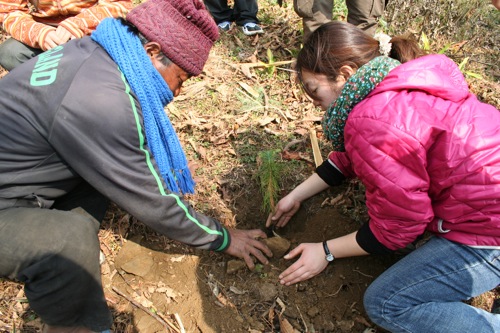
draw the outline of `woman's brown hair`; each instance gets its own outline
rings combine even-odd
[[[379,42],[375,39],[357,27],[346,22],[338,21],[332,21],[321,26],[310,35],[297,57],[296,69],[298,73],[299,80],[302,81],[302,77],[301,72],[305,70],[314,73],[325,74],[329,80],[335,81],[340,74],[339,70],[342,66],[347,65],[355,69],[359,68],[374,58],[382,55],[379,51]],[[388,56],[403,63],[427,54],[418,46],[418,42],[410,35],[402,35],[393,37],[390,41],[392,44],[391,50]]]

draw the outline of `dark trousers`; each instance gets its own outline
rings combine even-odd
[[[42,50],[30,47],[20,42],[13,38],[9,38],[0,44],[0,65],[6,70],[10,71],[21,64],[43,52]]]
[[[57,200],[51,209],[17,207],[0,211],[0,276],[23,283],[30,306],[46,324],[57,326],[66,326],[70,327],[83,326],[95,331],[101,331],[111,328],[112,318],[106,303],[102,287],[99,260],[100,248],[97,234],[108,205],[109,201],[87,184],[83,183],[67,195]]]
[[[234,22],[238,25],[242,26],[246,23],[252,22],[257,23],[259,22],[257,18],[258,6],[257,0],[234,0],[234,8],[230,8],[227,3],[227,0],[204,0],[205,5],[212,15],[216,23],[218,24],[225,21]]]
[[[388,0],[346,0],[346,5],[348,10],[347,21],[348,22],[359,27],[370,35],[375,34],[379,18],[383,15]],[[331,21],[333,17],[332,13],[334,4],[334,0],[294,0],[294,10],[302,18],[303,22],[304,42],[311,33],[324,23]]]

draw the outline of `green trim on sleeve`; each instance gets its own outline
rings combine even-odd
[[[184,203],[183,203],[178,195],[172,193],[170,194],[166,194],[166,196],[169,196],[175,199],[178,205],[185,213],[187,218],[193,222],[200,228],[206,232],[206,233],[221,236],[223,236],[223,232],[216,230],[209,229],[208,227],[203,225],[199,223],[199,221],[190,214],[189,213],[188,209]]]
[[[215,251],[220,252],[226,250],[229,246],[231,241],[230,236],[227,230],[223,227],[222,226],[223,236],[223,241],[220,247],[215,250]]]
[[[131,90],[129,86],[123,73],[122,72],[121,78],[125,85],[125,91],[129,98],[134,115],[135,120],[137,129],[140,146],[140,150],[144,152],[146,159],[146,163],[148,167],[156,181],[161,194],[166,195],[164,188],[159,175],[157,173],[151,161],[150,154],[148,150],[144,148],[144,141],[145,143],[144,137],[142,133],[142,128],[140,122],[140,118],[135,105],[133,96],[130,94]]]
[[[160,176],[157,172],[151,160],[151,155],[149,151],[144,148],[145,139],[143,133],[139,115],[132,95],[130,86],[129,86],[123,73],[122,72],[121,77],[125,85],[125,91],[129,98],[134,115],[139,139],[140,146],[139,149],[144,152],[147,165],[152,175],[155,179],[159,190],[162,196],[169,196],[175,199],[177,204],[185,213],[187,218],[193,222],[201,229],[205,231],[206,233],[215,235],[224,236],[224,240],[223,245],[225,245],[228,238],[227,231],[222,232],[217,230],[213,230],[203,225],[194,217],[190,214],[188,209],[184,203],[183,203],[178,195],[171,193],[166,193],[165,189],[161,180]],[[222,248],[222,246],[218,248]]]

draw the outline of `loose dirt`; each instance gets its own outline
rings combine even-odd
[[[338,259],[318,276],[299,284],[287,287],[278,284],[278,275],[294,261],[274,257],[268,265],[259,265],[251,272],[241,261],[224,254],[196,250],[157,234],[119,208],[112,206],[99,234],[104,260],[101,267],[105,294],[114,317],[113,331],[118,333],[193,332],[267,332],[384,332],[370,322],[363,309],[363,294],[367,286],[388,267],[401,258],[404,254]],[[255,158],[259,150],[282,148],[293,142],[298,142],[280,162],[293,164],[295,171],[284,175],[280,189],[284,195],[314,171],[312,151],[308,137],[310,127],[317,130],[323,157],[328,153],[330,147],[321,139],[320,114],[295,84],[290,64],[301,44],[300,22],[289,4],[281,8],[269,2],[261,2],[260,14],[266,34],[249,38],[234,30],[223,36],[213,50],[203,75],[186,83],[184,91],[167,110],[190,160],[197,161],[197,194],[188,199],[196,209],[219,220],[226,226],[244,229],[264,228],[267,215],[262,208],[262,197],[255,174]],[[365,215],[362,191],[354,183],[321,194],[305,202],[288,226],[275,232],[292,243],[292,248],[303,242],[319,242],[357,230]],[[41,332],[41,322],[30,309],[20,284],[0,279],[0,332]],[[469,40],[482,44],[471,54],[465,41],[451,45],[452,55],[458,63],[466,56],[480,56],[496,51],[498,36],[486,29],[475,33]],[[474,92],[485,101],[499,107],[499,82],[469,78]],[[424,1],[420,4],[411,4],[411,10],[396,10],[407,5],[405,1],[393,0],[388,3],[394,7],[387,15],[405,26],[415,20],[401,16],[436,5],[436,1]],[[493,291],[470,301],[476,306],[489,310],[498,293]],[[476,62],[498,77],[498,69],[480,58]],[[456,25],[451,21],[447,29],[426,27],[426,31],[451,32]],[[263,62],[269,65],[274,61],[285,61],[279,65],[267,67],[258,64]],[[437,42],[442,36],[436,33],[430,42]],[[439,14],[439,8],[428,13]],[[473,23],[476,30],[483,26]],[[0,67],[0,77],[6,74]],[[445,9],[451,15],[456,11]]]

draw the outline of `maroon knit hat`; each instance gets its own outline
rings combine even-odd
[[[190,74],[195,76],[200,74],[207,59],[212,45],[219,37],[218,28],[213,19],[201,0],[147,0],[130,11],[126,17],[127,21],[135,25],[144,36],[150,41],[159,43],[164,54],[177,65]]]

